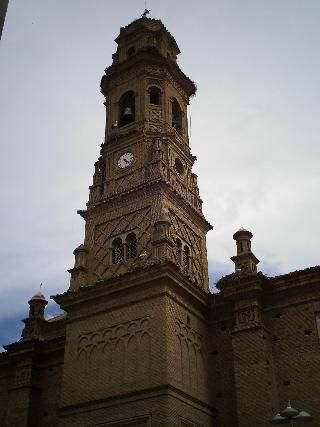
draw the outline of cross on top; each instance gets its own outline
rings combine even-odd
[[[147,16],[151,11],[151,9],[144,8],[146,9],[144,11],[141,15],[142,19],[143,18]]]

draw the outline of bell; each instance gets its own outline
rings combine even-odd
[[[128,107],[125,107],[124,111],[123,116],[133,116],[133,110],[131,106],[126,106]]]

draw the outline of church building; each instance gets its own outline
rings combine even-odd
[[[46,298],[39,292],[29,300],[30,310],[20,340],[5,346],[5,352],[0,355],[0,426],[8,427],[267,427],[274,416],[290,402],[299,410],[307,411],[314,419],[309,425],[320,425],[320,266],[275,277],[267,277],[256,268],[259,262],[251,247],[252,232],[242,228],[235,232],[234,273],[221,278],[217,285],[218,293],[211,293],[209,288],[206,233],[213,228],[203,215],[196,175],[191,171],[196,158],[191,152],[188,135],[187,107],[196,90],[195,83],[178,67],[177,58],[180,51],[176,41],[160,20],[148,18],[145,14],[122,29],[116,40],[117,49],[101,81],[101,91],[105,98],[106,114],[105,139],[96,163],[86,209],[78,211],[85,223],[84,242],[74,250],[75,262],[70,271],[70,287],[63,293],[52,297],[64,313],[47,321],[45,317]]]

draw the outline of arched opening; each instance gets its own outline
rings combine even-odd
[[[184,166],[182,162],[179,158],[176,158],[175,163],[175,169],[179,175],[182,175],[184,172]]]
[[[161,92],[159,88],[155,86],[151,86],[149,90],[149,103],[153,105],[160,105],[161,99]]]
[[[135,97],[133,91],[129,91],[122,95],[120,99],[119,104],[119,126],[123,126],[132,122],[135,120]]]
[[[117,264],[123,261],[124,259],[124,246],[121,238],[117,238],[113,240],[112,245],[112,264]]]
[[[133,56],[135,52],[135,48],[136,47],[132,46],[128,49],[127,54],[127,56],[128,58],[132,56],[132,54]]]
[[[126,259],[128,259],[135,258],[137,255],[137,242],[135,233],[131,233],[127,235],[126,240]]]
[[[178,131],[176,132],[182,133],[182,111],[178,102],[175,98],[173,98],[172,103],[172,127],[176,129]]]
[[[188,272],[190,269],[190,248],[186,245],[184,246],[183,255],[183,263],[184,267]]]

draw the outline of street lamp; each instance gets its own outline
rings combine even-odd
[[[289,422],[292,427],[296,422],[301,423],[308,422],[312,421],[312,416],[308,413],[304,411],[300,411],[300,412],[291,406],[290,400],[289,399],[287,407],[279,414],[275,415],[271,420],[271,424],[289,424]]]

